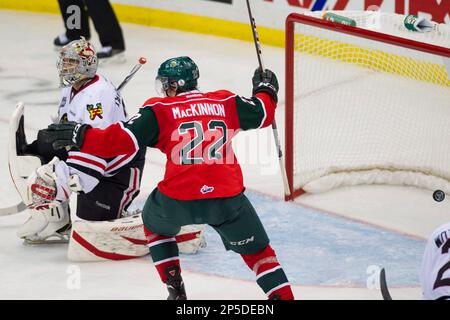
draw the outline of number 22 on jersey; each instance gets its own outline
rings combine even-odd
[[[177,141],[181,140],[172,150],[172,159],[174,163],[184,165],[219,163],[227,163],[232,153],[227,147],[228,143],[233,135],[227,127],[226,123],[222,120],[209,120],[205,129],[200,121],[194,121],[184,122],[179,125],[177,131],[172,134],[172,141]],[[234,161],[233,155],[230,160]]]

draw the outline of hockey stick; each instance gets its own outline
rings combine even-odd
[[[385,270],[383,267],[380,272],[380,288],[382,296],[384,300],[392,300],[392,298],[389,292],[388,286],[387,286]]]
[[[146,58],[142,57],[140,59],[139,57],[138,63],[133,67],[131,71],[119,85],[116,90],[120,92],[124,87],[132,78],[142,66],[143,65],[147,62]]]
[[[143,65],[147,62],[146,58],[142,57],[138,59],[138,63],[134,66],[130,72],[120,84],[116,90],[120,92],[125,86],[133,77],[142,66]],[[1,208],[0,209],[0,216],[5,216],[15,214],[23,211],[27,208],[26,204],[22,201],[21,202],[15,205],[9,207]]]
[[[288,181],[284,161],[284,157],[279,137],[277,124],[275,118],[274,118],[271,125],[274,138],[277,150],[279,163],[282,177],[283,181],[284,189],[285,196],[290,196],[291,192]],[[259,66],[262,71],[265,70],[262,59],[262,52],[261,47],[258,36],[255,20],[253,17],[250,6],[249,0],[246,0],[249,17],[252,29],[253,38],[257,55]]]
[[[18,213],[26,209],[28,207],[21,201],[19,204],[8,207],[2,208],[0,208],[0,216],[6,216]]]

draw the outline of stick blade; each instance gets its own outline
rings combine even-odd
[[[19,204],[11,206],[11,207],[0,208],[0,216],[5,216],[15,214],[23,211],[28,207],[22,202],[19,203]]]

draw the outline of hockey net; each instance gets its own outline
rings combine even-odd
[[[409,31],[404,25],[405,16],[375,12],[347,12],[332,13],[354,19],[357,27],[334,23],[323,19],[323,12],[289,15],[286,22],[286,168],[291,194],[287,199],[291,199],[305,192],[323,192],[342,186],[365,184],[383,184],[406,185],[433,190],[440,189],[448,193],[450,189],[450,26],[433,23],[432,31],[424,33]]]

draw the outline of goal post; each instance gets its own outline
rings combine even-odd
[[[324,192],[338,187],[362,184],[385,184],[413,186],[432,190],[440,189],[450,193],[450,69],[450,27],[433,23],[433,30],[425,33],[408,31],[404,24],[405,16],[373,12],[333,12],[357,22],[355,27],[322,19],[324,12],[304,14],[290,14],[286,20],[285,74],[286,78],[285,107],[285,164],[291,193],[285,200],[291,200],[305,192]]]

